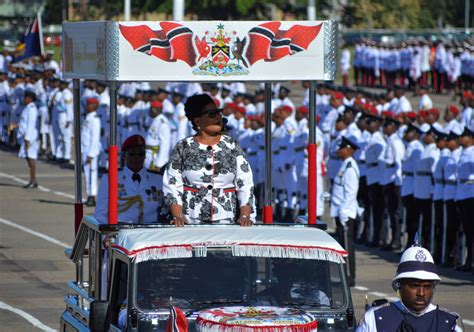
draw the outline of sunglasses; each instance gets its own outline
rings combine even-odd
[[[201,117],[206,115],[211,118],[214,118],[218,116],[216,115],[222,116],[223,110],[224,109],[214,109],[207,111],[201,114]]]
[[[139,150],[129,151],[127,152],[127,156],[134,157],[144,157],[146,155],[146,151],[143,149],[144,150]]]

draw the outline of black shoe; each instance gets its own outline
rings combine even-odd
[[[85,203],[86,206],[90,207],[94,207],[96,205],[95,198],[96,197],[91,196],[90,195]]]
[[[35,181],[35,183],[29,182],[31,183],[26,184],[28,185],[23,186],[24,189],[33,189],[38,187],[38,185]]]

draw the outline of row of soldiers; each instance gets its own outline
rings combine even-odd
[[[413,88],[419,85],[428,85],[437,93],[443,93],[448,91],[464,89],[472,89],[474,78],[474,39],[467,39],[463,41],[453,40],[446,41],[442,40],[431,42],[423,38],[412,38],[405,41],[394,43],[376,42],[372,40],[363,39],[354,45],[353,61],[351,65],[351,53],[348,47],[342,49],[340,63],[344,86],[348,86],[349,73],[352,65],[355,85],[388,87],[392,87],[397,84]]]
[[[410,135],[421,137],[423,152],[434,143],[425,142],[425,137],[442,137],[443,131],[457,142],[459,136],[473,130],[472,95],[468,90],[462,93],[460,102],[463,110],[451,105],[444,113],[446,128],[438,122],[442,112],[434,108],[426,92],[420,94],[420,103],[414,112],[405,95],[405,86],[400,86],[381,94],[321,84],[317,86],[317,109],[320,117],[316,134],[318,146],[318,217],[324,215],[324,176],[328,179],[327,188],[334,179],[341,163],[335,152],[341,138],[346,137],[355,140],[360,147],[355,158],[359,165],[361,176],[359,198],[365,212],[362,216],[359,237],[373,245],[398,250],[402,245],[400,223],[402,213],[400,201],[403,197],[406,214],[405,223],[411,239],[416,222],[421,214],[424,227],[431,230],[429,212],[432,201],[461,201],[465,198],[457,194],[465,189],[456,190],[455,197],[434,196],[434,188],[442,192],[453,183],[458,187],[458,179],[437,183],[434,172],[438,163],[433,162],[431,170],[404,169],[414,162],[408,158]],[[185,117],[183,103],[189,92],[207,92],[224,111],[227,133],[239,140],[246,153],[253,170],[259,203],[263,203],[264,165],[264,137],[263,90],[258,90],[250,95],[243,84],[228,85],[176,83],[157,90],[146,83],[124,83],[119,87],[118,110],[119,128],[119,144],[129,135],[140,134],[146,137],[147,153],[146,168],[159,171],[164,167],[175,144],[179,139],[194,134]],[[273,153],[272,173],[276,218],[290,220],[297,214],[305,213],[307,205],[307,185],[308,96],[307,83],[303,82],[305,93],[301,107],[296,107],[290,97],[291,91],[285,86],[276,87],[272,102],[272,119]],[[41,147],[50,151],[53,157],[63,160],[70,158],[72,127],[72,95],[69,81],[57,78],[48,71],[17,71],[15,78],[0,74],[3,90],[11,92],[0,104],[9,116],[6,133],[14,129],[13,114],[22,110],[20,89],[35,91],[39,113],[39,128]],[[110,96],[107,86],[100,82],[86,79],[81,86],[82,153],[86,176],[87,204],[94,205],[94,198],[97,192],[97,173],[100,166],[107,167],[107,160]],[[387,235],[382,234],[385,210],[390,217],[392,242],[387,244]],[[426,185],[415,186],[410,179],[410,172],[415,180],[421,173],[433,182],[433,188]],[[459,178],[467,190],[472,188],[470,172],[466,178]],[[383,161],[387,158],[398,159],[385,168]],[[385,127],[395,127],[397,135],[387,133]],[[424,242],[434,238],[424,232]],[[410,195],[417,204],[410,205]],[[41,131],[44,122],[48,131]],[[381,168],[393,175],[384,175]],[[392,143],[399,149],[388,148]],[[384,197],[393,197],[385,203]],[[427,201],[419,205],[418,199]],[[467,145],[462,151],[470,151]],[[415,193],[418,189],[425,193]],[[401,139],[394,143],[395,137]]]

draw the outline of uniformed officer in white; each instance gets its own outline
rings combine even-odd
[[[399,137],[397,131],[401,123],[394,119],[387,117],[384,124],[383,131],[386,138],[387,146],[382,163],[382,177],[380,184],[382,187],[382,192],[385,199],[385,203],[390,219],[390,223],[392,234],[391,243],[387,245],[386,249],[391,250],[401,250],[401,235],[402,207],[401,196],[402,174],[402,160],[405,154],[405,148],[403,143]]]
[[[424,124],[420,129],[424,132],[422,139],[425,147],[415,167],[414,190],[414,195],[416,202],[416,208],[417,214],[415,218],[422,224],[416,227],[422,229],[422,240],[428,248],[430,245],[430,231],[432,219],[432,196],[434,187],[433,184],[433,174],[440,156],[440,152],[436,145],[434,132],[428,124]]]
[[[56,147],[56,158],[60,161],[69,161],[71,158],[71,142],[72,134],[73,112],[73,96],[68,87],[70,81],[64,80],[60,80],[59,86],[60,94],[56,96],[60,98],[55,105],[57,116],[55,125],[57,125],[59,138],[57,143],[59,143]]]
[[[0,68],[0,142],[6,143],[8,140],[8,130],[7,130],[9,123],[9,113],[10,115],[8,100],[10,97],[11,92],[6,73],[2,71],[2,68]]]
[[[399,296],[401,300],[371,308],[365,313],[355,332],[398,331],[414,331],[418,332],[447,331],[462,331],[462,323],[458,314],[439,307],[431,303],[436,286],[441,280],[437,273],[437,268],[429,251],[417,244],[406,250],[402,256],[392,283],[393,288]]]
[[[95,206],[95,198],[97,194],[98,184],[98,160],[100,152],[100,132],[101,126],[100,119],[97,114],[97,111],[99,104],[98,98],[91,97],[91,98],[86,99],[86,116],[81,127],[81,146],[82,160],[84,171],[86,187],[86,192],[88,197],[85,203],[86,206]]]
[[[133,223],[155,223],[161,220],[161,215],[166,214],[162,211],[163,205],[162,180],[162,176],[158,173],[147,170],[143,167],[145,159],[145,139],[139,135],[133,135],[126,139],[121,148],[125,161],[125,166],[118,173],[118,222]],[[108,221],[108,177],[107,174],[102,177],[97,198],[97,203],[94,216],[100,224],[106,224]]]
[[[18,157],[26,159],[29,168],[30,176],[30,182],[22,188],[30,189],[39,187],[36,180],[36,168],[35,161],[37,158],[39,146],[38,135],[38,110],[34,102],[36,98],[35,93],[27,89],[24,93],[24,103],[25,107],[21,113],[17,135],[17,139],[21,144]]]
[[[464,265],[458,268],[462,271],[472,271],[474,231],[474,227],[473,223],[474,217],[474,133],[465,127],[463,132],[460,136],[459,143],[462,145],[463,149],[458,162],[458,179],[456,197],[459,209],[460,209],[466,241],[467,257]]]
[[[406,144],[406,149],[402,165],[402,183],[401,192],[402,200],[405,210],[405,221],[406,229],[409,241],[412,241],[413,238],[418,229],[418,225],[416,207],[416,201],[414,195],[414,179],[416,170],[416,166],[424,149],[423,145],[419,139],[422,133],[420,129],[409,123],[403,137]]]
[[[171,134],[171,130],[168,118],[162,113],[163,104],[159,101],[153,101],[149,111],[149,115],[152,119],[152,121],[146,135],[146,152],[145,167],[150,170],[155,171],[159,171],[168,161],[170,154]]]
[[[373,230],[371,246],[380,246],[380,232],[384,216],[384,201],[380,182],[382,179],[382,165],[381,163],[385,154],[386,145],[387,145],[379,129],[382,123],[382,118],[370,115],[367,117],[367,130],[371,133],[371,137],[366,147],[365,158],[366,156],[366,165],[367,169],[366,173],[368,190],[371,203]]]
[[[353,155],[358,146],[354,143],[345,137],[342,137],[339,146],[338,155],[342,162],[334,181],[331,198],[331,217],[335,217],[337,228],[337,234],[341,242],[348,253],[348,278],[350,286],[355,286],[355,250],[354,245],[355,225],[355,221],[358,215],[359,208],[357,198],[359,187],[359,181],[360,175],[358,167]]]

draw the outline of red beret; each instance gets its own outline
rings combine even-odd
[[[438,109],[434,108],[430,109],[429,108],[428,113],[434,114],[437,115],[441,114],[440,113],[440,111]]]
[[[382,116],[387,117],[393,118],[394,116],[393,112],[389,111],[383,111],[382,114]]]
[[[405,116],[411,119],[416,119],[417,115],[416,112],[411,111],[411,112],[404,113],[407,115]]]
[[[291,107],[287,105],[284,105],[280,107],[280,110],[284,111],[291,112],[293,111],[292,107]]]
[[[466,98],[472,98],[472,96],[471,92],[466,90],[466,91],[463,92],[463,97]]]
[[[238,106],[236,105],[235,109],[236,111],[245,115],[246,113],[246,108],[244,107]]]
[[[336,99],[342,99],[344,98],[344,94],[342,92],[336,91],[332,93],[332,97]]]
[[[151,107],[154,108],[161,108],[163,105],[161,101],[154,100],[156,101],[152,101],[150,104]]]
[[[140,135],[132,135],[126,139],[122,145],[121,150],[124,152],[134,148],[145,147],[145,139]]]
[[[428,112],[427,110],[420,110],[418,114],[419,117],[423,118],[427,116]]]
[[[87,104],[99,104],[99,102],[97,98],[95,97],[91,97],[86,99]]]
[[[296,109],[301,113],[305,114],[309,113],[309,109],[308,108],[304,106],[301,106]]]
[[[448,108],[448,111],[454,114],[454,115],[458,115],[460,112],[460,111],[456,106],[452,105],[451,104]]]

